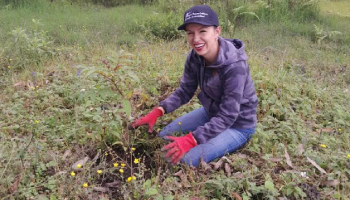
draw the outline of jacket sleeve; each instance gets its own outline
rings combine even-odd
[[[246,81],[249,74],[249,69],[245,61],[242,61],[232,64],[236,66],[227,66],[228,69],[225,69],[226,71],[220,74],[223,96],[222,94],[221,100],[217,114],[210,119],[210,121],[203,125],[198,127],[193,133],[193,137],[194,136],[198,143],[206,143],[210,139],[216,136],[220,133],[231,127],[237,119],[240,112],[240,107]]]
[[[164,108],[165,114],[173,111],[180,107],[180,106],[189,102],[194,95],[195,91],[197,90],[198,84],[197,72],[195,64],[192,60],[191,55],[192,50],[188,55],[186,60],[182,78],[181,79],[179,87],[168,97],[160,103],[160,106]]]

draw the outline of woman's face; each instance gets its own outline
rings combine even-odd
[[[207,61],[214,62],[216,59],[219,45],[217,40],[221,31],[220,27],[209,26],[205,26],[200,24],[191,23],[191,24],[186,25],[186,30],[187,38],[188,42],[193,49],[194,49],[197,54],[203,56]]]

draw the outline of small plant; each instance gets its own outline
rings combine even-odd
[[[314,26],[314,37],[316,38],[314,38],[316,42],[320,45],[325,39],[333,39],[335,36],[342,35],[342,33],[338,31],[326,31],[320,27],[319,28],[316,24],[312,25]]]
[[[121,132],[125,129],[125,126],[131,114],[131,105],[129,99],[131,98],[133,89],[132,84],[139,82],[139,78],[133,73],[132,67],[135,67],[137,63],[133,59],[134,56],[121,50],[114,56],[99,60],[103,65],[91,66],[81,66],[81,73],[85,74],[87,78],[92,76],[96,84],[95,86],[96,90],[92,93],[87,94],[86,98],[96,98],[96,91],[102,104],[96,111],[99,111],[95,114],[97,115],[91,114],[91,110],[88,109],[82,114],[94,121],[98,122],[101,126],[102,130],[96,130],[96,138],[101,142],[107,141],[108,142],[120,143],[122,138]],[[117,137],[109,137],[113,135]]]
[[[6,55],[6,59],[9,66],[11,65],[15,69],[23,69],[29,66],[33,65],[37,66],[41,64],[46,60],[50,58],[54,55],[54,51],[53,42],[49,38],[46,31],[39,30],[39,28],[34,29],[36,30],[28,31],[20,27],[11,31],[10,34],[11,38],[5,45],[4,55]],[[32,21],[37,28],[42,24],[37,20],[33,19]]]

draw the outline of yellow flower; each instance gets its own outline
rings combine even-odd
[[[83,187],[86,188],[88,187],[88,183],[83,183]]]
[[[350,154],[347,154],[347,157],[350,158]]]
[[[10,67],[12,66],[8,66],[8,69],[12,68]]]
[[[179,125],[181,125],[181,122],[178,122]]]
[[[115,168],[118,167],[119,164],[118,163],[114,163],[113,165]]]
[[[37,120],[35,120],[35,123],[38,124],[40,122]]]
[[[74,177],[76,175],[74,171],[72,171],[70,175]]]
[[[343,130],[339,128],[338,131],[341,132]]]
[[[97,170],[97,172],[98,174],[102,174],[102,170]]]
[[[134,163],[137,164],[139,163],[139,159],[136,159],[135,157]]]
[[[124,167],[125,167],[126,164],[122,163],[121,162],[121,166]]]
[[[133,147],[132,146],[131,150],[134,151],[137,149]]]
[[[324,144],[320,144],[321,149],[322,148],[326,148],[327,146]]]
[[[109,153],[105,152],[105,156],[109,155],[107,154]]]
[[[132,177],[128,177],[127,182],[131,182],[132,180],[136,180],[136,177],[134,176],[130,176]]]
[[[83,165],[79,164],[78,163],[77,168],[81,168],[82,166]]]
[[[122,173],[125,171],[122,169],[120,169],[119,172]]]

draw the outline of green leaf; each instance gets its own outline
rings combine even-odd
[[[127,100],[122,100],[123,110],[127,115],[128,118],[131,114],[131,105],[129,101]]]
[[[171,195],[167,195],[169,196],[166,196],[164,200],[173,200],[175,198]]]
[[[148,196],[152,196],[158,194],[158,190],[154,188],[150,188],[150,189],[146,191],[145,195]]]
[[[268,180],[266,181],[265,182],[265,188],[269,189],[270,191],[274,191],[275,187],[274,189],[274,183]]]

